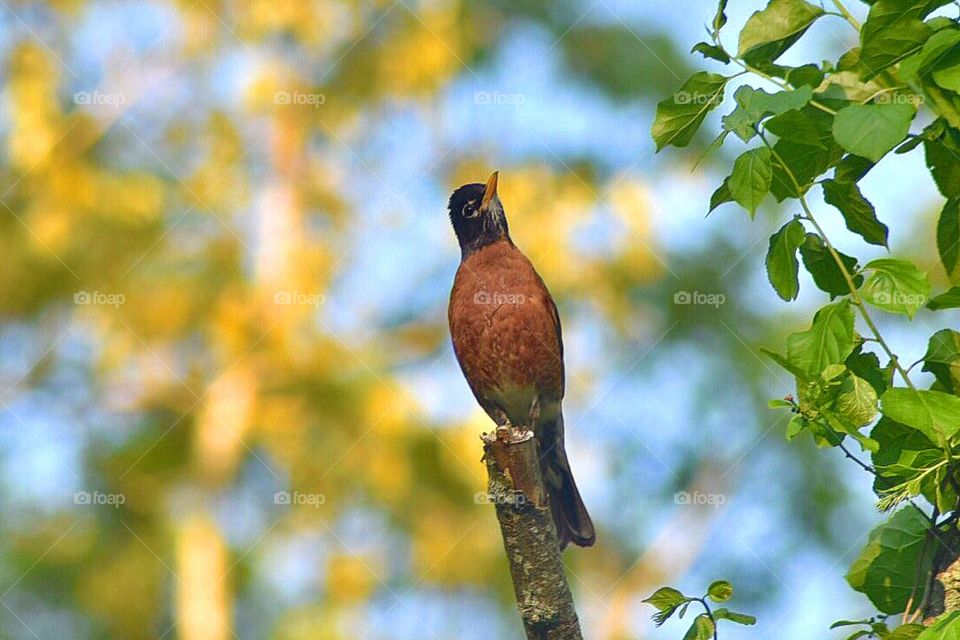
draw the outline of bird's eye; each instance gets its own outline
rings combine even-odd
[[[465,218],[472,218],[478,216],[478,211],[475,206],[476,205],[472,202],[466,204],[463,208],[462,213]]]

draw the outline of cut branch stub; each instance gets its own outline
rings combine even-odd
[[[509,564],[519,611],[528,640],[583,640],[562,560],[559,544],[539,466],[537,441],[530,430],[524,428],[500,427],[495,434],[482,436],[489,478],[488,487],[489,501],[494,503]]]

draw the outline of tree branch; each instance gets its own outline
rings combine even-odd
[[[539,466],[537,440],[528,428],[499,428],[497,434],[482,436],[489,479],[488,484],[489,500],[494,503],[510,568],[518,608],[528,640],[583,640],[572,597],[564,571],[559,544]]]

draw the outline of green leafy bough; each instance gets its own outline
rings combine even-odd
[[[823,7],[800,0],[773,0],[746,20],[734,54],[721,42],[727,0],[721,0],[705,40],[691,50],[733,71],[729,74],[700,72],[689,78],[673,96],[659,103],[651,132],[658,151],[667,146],[685,147],[692,141],[708,113],[720,106],[732,78],[756,78],[773,85],[773,92],[745,84],[734,91],[735,108],[721,118],[722,130],[708,147],[707,154],[723,145],[730,133],[751,147],[735,159],[732,171],[711,196],[709,211],[733,201],[753,216],[769,194],[778,202],[797,201],[800,211],[770,237],[765,264],[770,283],[781,298],[789,302],[798,296],[800,263],[830,301],[816,312],[808,329],[789,336],[783,348],[764,352],[796,378],[796,393],[769,404],[794,412],[786,433],[789,440],[808,432],[821,447],[837,447],[872,475],[880,509],[894,513],[874,530],[846,577],[851,587],[867,596],[880,612],[872,619],[835,624],[858,627],[850,638],[940,639],[960,637],[960,536],[957,529],[960,456],[960,333],[947,327],[930,336],[924,358],[905,367],[873,320],[878,312],[914,316],[960,307],[960,17],[960,3],[943,0],[864,0],[870,9],[862,25],[840,0]],[[936,228],[936,249],[951,288],[933,296],[927,274],[908,259],[885,257],[864,263],[836,249],[818,220],[829,212],[814,213],[807,199],[811,188],[820,187],[825,203],[838,211],[848,229],[870,245],[887,247],[890,230],[857,184],[887,153],[907,154],[922,146],[931,177],[945,199]],[[836,60],[785,67],[776,61],[818,21],[839,18],[856,31],[860,42]],[[695,623],[686,638],[715,637],[716,623],[707,610],[707,621]],[[650,600],[662,620],[674,612],[664,602],[679,595],[659,590]],[[917,388],[909,374],[918,363],[936,379],[929,389]],[[865,463],[848,447],[849,437],[870,460]],[[887,616],[902,616],[902,623],[891,630]],[[913,124],[919,113],[926,127]],[[917,503],[927,502],[928,514]]]

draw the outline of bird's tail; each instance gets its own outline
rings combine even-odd
[[[565,451],[563,437],[563,421],[561,415],[556,422],[543,425],[540,431],[540,467],[549,496],[552,514],[556,527],[561,550],[571,542],[577,546],[588,547],[594,544],[596,537],[593,524],[580,495],[573,477]]]

